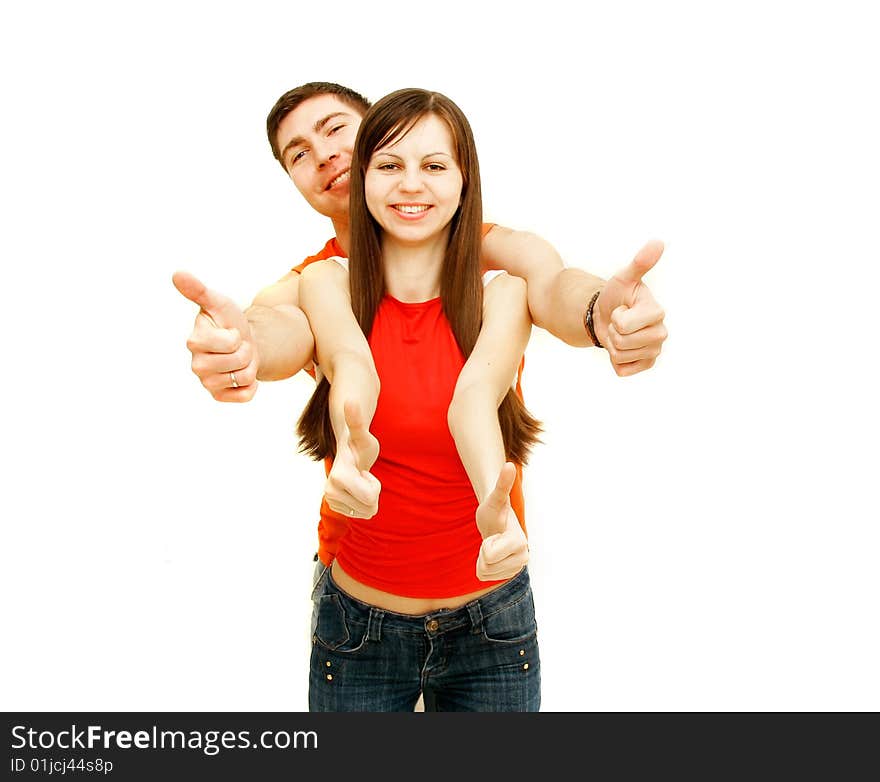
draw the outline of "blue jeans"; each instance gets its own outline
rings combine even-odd
[[[315,589],[316,622],[310,665],[309,710],[313,712],[365,712],[412,711],[421,691],[425,690],[426,712],[429,700],[435,711],[534,712],[540,709],[540,662],[533,600],[527,569],[523,569],[517,576],[485,596],[456,609],[444,609],[415,617],[384,610],[352,598],[337,586],[329,569],[322,575]]]
[[[312,582],[312,592],[311,596],[312,602],[311,625],[311,636],[314,638],[317,623],[318,604],[317,600],[318,594],[317,589],[327,568],[316,554],[315,557],[315,563]]]

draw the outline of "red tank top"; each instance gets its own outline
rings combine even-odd
[[[364,584],[398,595],[412,597],[449,597],[472,592],[495,583],[477,580],[474,570],[482,540],[475,523],[477,500],[448,428],[447,413],[456,383],[465,361],[438,298],[422,303],[403,303],[386,294],[379,308],[368,340],[382,387],[370,429],[381,444],[379,457],[371,471],[382,485],[377,516],[366,520],[352,520],[336,554],[344,571]]]
[[[318,556],[324,565],[329,566],[336,555],[340,541],[347,532],[350,521],[349,517],[337,513],[331,509],[324,498],[322,498],[317,528],[318,538]],[[308,257],[300,264],[294,267],[293,271],[300,272],[308,265],[316,261],[329,259],[334,256],[345,257],[345,253],[334,236],[332,237],[318,253]],[[511,494],[511,505],[519,520],[522,527],[526,530],[521,466],[517,464],[517,476]],[[524,367],[524,358],[520,365],[515,392],[522,398],[521,380]],[[485,223],[482,227],[483,237],[493,227],[493,223]],[[332,459],[328,458],[324,460],[327,475],[332,467]],[[315,378],[315,370],[310,366],[305,370]]]

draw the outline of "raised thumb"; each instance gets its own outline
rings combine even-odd
[[[640,282],[643,276],[653,268],[660,258],[665,248],[664,242],[657,240],[650,240],[636,254],[631,262],[614,276],[623,284],[634,284]]]

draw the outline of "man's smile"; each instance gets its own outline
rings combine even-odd
[[[350,175],[350,169],[345,169],[344,171],[338,174],[330,181],[328,183],[324,189],[326,191],[331,189],[341,184],[348,182]]]

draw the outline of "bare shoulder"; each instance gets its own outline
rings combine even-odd
[[[527,297],[527,283],[523,278],[509,273],[502,273],[496,275],[486,286],[484,292],[484,301],[487,306],[494,303],[525,302]]]
[[[313,262],[305,267],[302,272],[302,280],[310,282],[317,281],[336,281],[341,282],[346,280],[348,275],[347,269],[335,258],[329,258]]]
[[[298,272],[292,271],[285,275],[276,282],[261,289],[254,298],[253,305],[259,306],[272,307],[280,305],[289,305],[298,306],[300,276]]]

